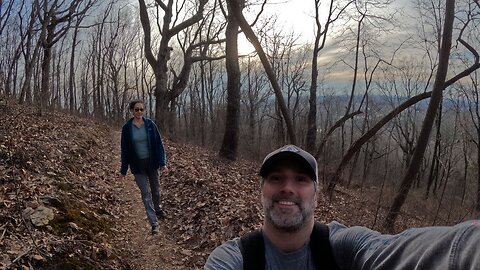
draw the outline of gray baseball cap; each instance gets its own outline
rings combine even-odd
[[[281,161],[287,160],[295,163],[299,165],[314,181],[318,181],[318,166],[315,158],[309,153],[297,146],[293,145],[287,145],[275,150],[267,155],[263,161],[259,174],[265,178],[277,164]]]

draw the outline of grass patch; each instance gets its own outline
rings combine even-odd
[[[56,215],[55,219],[50,223],[55,232],[62,234],[68,233],[75,230],[70,224],[71,222],[76,224],[78,227],[78,232],[86,237],[87,240],[94,240],[96,235],[103,232],[103,233],[108,234],[113,226],[113,221],[103,215],[99,215],[96,210],[88,207],[84,203],[67,198],[62,198],[63,203],[59,208],[60,214]]]

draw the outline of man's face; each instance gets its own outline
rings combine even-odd
[[[317,201],[315,183],[308,174],[301,171],[295,165],[285,165],[273,170],[267,176],[264,180],[262,187],[262,202],[265,213],[266,222],[267,222],[277,229],[290,232],[296,232],[305,225],[308,220],[313,219],[314,210],[317,205]]]

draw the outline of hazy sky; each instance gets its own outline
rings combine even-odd
[[[313,20],[312,16],[314,15],[314,0],[286,0],[288,1],[276,5],[272,5],[271,8],[276,9],[275,13],[279,15],[279,23],[285,24],[285,31],[294,30],[296,32],[309,37],[309,39],[313,39]]]
[[[271,10],[275,10],[274,12],[279,15],[280,23],[284,23],[284,25],[289,26],[297,32],[301,31],[304,34],[312,38],[313,38],[313,18],[315,10],[314,7],[314,0],[269,0],[270,5],[268,5],[267,11]],[[394,0],[391,7],[397,8],[410,9],[413,0]],[[325,17],[328,11],[327,7],[325,5],[329,3],[328,1],[321,1],[323,7],[319,13]]]
[[[277,23],[284,26],[284,30],[287,32],[295,31],[295,33],[300,34],[305,41],[309,41],[313,40],[313,18],[309,17],[314,13],[314,0],[272,0],[274,1],[269,1],[265,9],[264,17],[268,17],[270,13],[278,16],[278,20]],[[253,51],[253,47],[247,46],[247,41],[239,41],[239,50],[244,51],[248,47]]]
[[[268,14],[276,14],[278,17],[276,24],[283,27],[284,33],[289,33],[293,32],[299,36],[299,42],[303,42],[314,43],[314,0],[269,0],[268,4],[265,8],[265,12],[264,17],[268,17]],[[404,15],[400,16],[400,20],[396,30],[386,37],[389,43],[400,42],[405,40],[407,36],[411,31],[413,16],[417,13],[412,10],[413,0],[394,0],[392,6],[392,10],[403,10]],[[340,57],[345,55],[338,51],[345,48],[335,43],[335,39],[331,34],[327,39],[326,47],[323,49],[319,58],[319,63],[332,63]],[[341,81],[348,84],[351,79],[352,73],[349,68],[342,67],[342,68],[330,74],[329,78],[334,78],[337,83]],[[249,44],[248,41],[239,39],[239,51],[243,54],[254,50]],[[322,22],[326,19],[329,1],[322,1],[323,5],[320,12]],[[369,12],[380,14],[380,16],[387,16],[388,10],[381,9],[380,12],[371,8]],[[378,42],[382,42],[381,37],[375,36],[379,38]],[[387,51],[389,57],[390,53]]]
[[[264,17],[268,17],[269,14],[274,14],[278,16],[277,24],[283,26],[286,33],[294,32],[300,36],[300,41],[309,42],[314,42],[314,0],[268,0],[268,3],[265,9]],[[406,10],[411,9],[412,0],[394,0],[392,6],[398,9],[399,8]],[[253,50],[246,40],[239,40],[239,50],[245,53],[249,50]],[[328,7],[326,5],[329,1],[322,1],[323,5],[320,12],[322,18],[326,18]]]

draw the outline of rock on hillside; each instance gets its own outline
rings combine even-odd
[[[111,229],[114,222],[115,210],[113,206],[118,199],[111,189],[111,177],[116,169],[111,166],[111,155],[118,150],[112,141],[110,128],[92,121],[57,112],[48,112],[38,117],[36,108],[17,105],[14,101],[0,97],[0,111],[3,116],[0,126],[0,255],[0,268],[65,269],[87,268],[120,269],[124,263],[120,259],[115,257],[113,249],[109,243],[109,238],[113,233]]]

